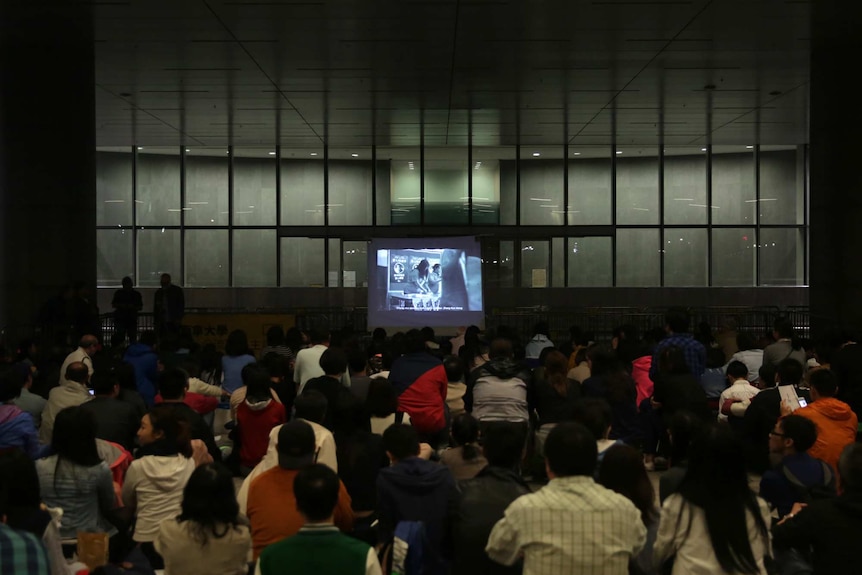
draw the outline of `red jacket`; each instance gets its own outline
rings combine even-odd
[[[411,424],[420,433],[437,433],[446,427],[444,407],[448,389],[448,379],[441,361],[427,353],[421,352],[407,354],[397,359],[393,363],[389,378],[399,395],[399,410],[405,412],[410,416]]]
[[[649,373],[652,362],[652,356],[643,356],[636,359],[632,362],[632,377],[635,382],[637,394],[636,404],[639,407],[642,401],[652,396],[654,387],[654,383],[649,376]]]
[[[277,426],[286,423],[286,412],[283,404],[271,399],[261,402],[251,402],[247,399],[237,407],[237,427],[239,435],[241,465],[252,468],[258,464],[266,453],[269,443],[269,436],[272,429]]]
[[[190,392],[186,392],[183,402],[200,415],[205,415],[214,411],[218,406],[219,402],[218,398]],[[155,405],[161,404],[163,400],[160,394],[155,395]]]

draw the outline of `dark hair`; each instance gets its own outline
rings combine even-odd
[[[347,371],[347,356],[340,348],[328,347],[322,354],[319,360],[319,365],[323,370],[325,375],[337,375],[342,374]]]
[[[780,385],[797,385],[801,382],[803,375],[803,367],[797,360],[790,358],[786,358],[779,363],[776,370]]]
[[[709,347],[706,351],[706,367],[712,369],[723,367],[726,359],[724,353],[721,349]]]
[[[569,384],[567,375],[568,371],[568,360],[564,354],[551,348],[544,348],[552,350],[544,358],[545,377],[548,382],[559,395],[564,398],[568,397],[569,388]]]
[[[831,363],[837,348],[829,342],[818,342],[814,347],[814,352],[818,362],[822,365]]]
[[[10,527],[18,529],[24,527],[22,523],[29,520],[33,510],[39,509],[42,502],[41,498],[39,478],[34,461],[20,450],[15,449],[8,451],[0,452],[0,491],[5,491],[8,498],[5,512],[0,509],[0,515],[7,514],[7,523]]]
[[[513,355],[513,346],[511,340],[501,337],[497,337],[491,341],[488,353],[490,359],[498,359],[511,358]]]
[[[243,330],[235,330],[229,333],[225,346],[225,354],[231,357],[235,357],[249,354],[249,347],[247,335]]]
[[[132,365],[125,361],[118,364],[113,370],[113,372],[116,377],[121,389],[124,389],[133,391],[137,391],[136,378],[134,368]]]
[[[564,422],[556,425],[549,434],[544,445],[544,452],[548,467],[558,477],[574,476],[593,476],[597,460],[597,446],[595,436],[585,427],[579,423],[571,422]]]
[[[588,398],[579,401],[575,404],[572,413],[574,421],[582,425],[594,435],[597,440],[603,438],[612,424],[612,409],[610,405],[606,400],[598,398]]]
[[[776,383],[776,374],[777,370],[775,365],[763,363],[758,371],[758,375],[761,385],[765,384],[769,387],[774,387]]]
[[[268,346],[279,346],[284,344],[285,334],[283,328],[279,325],[273,325],[267,330],[266,335],[266,342]]]
[[[138,339],[140,343],[149,347],[154,347],[157,342],[157,334],[153,331],[142,331]]]
[[[838,471],[840,475],[842,487],[844,491],[850,491],[856,493],[862,491],[862,448],[860,448],[861,443],[850,443],[843,451],[839,459],[838,466]]]
[[[757,499],[748,484],[742,441],[726,426],[714,426],[693,445],[687,471],[677,491],[686,502],[703,510],[711,543],[717,559],[724,572],[755,574],[759,572],[748,534],[746,512],[752,515],[758,530],[768,546],[768,529],[761,515]]]
[[[418,353],[426,350],[426,340],[420,331],[416,329],[411,329],[405,334],[404,341],[404,351],[407,353]]]
[[[672,417],[669,423],[668,430],[671,441],[671,459],[675,466],[688,460],[691,447],[695,442],[699,440],[704,431],[705,424],[703,420],[696,414],[688,410],[679,410]]]
[[[434,341],[436,335],[433,329],[429,326],[424,326],[426,327],[421,328],[420,332],[421,332],[425,341]]]
[[[420,443],[416,430],[410,425],[394,423],[387,428],[383,434],[383,443],[385,450],[389,452],[396,460],[401,460],[410,457],[418,455],[420,450]]]
[[[219,539],[223,538],[232,528],[236,529],[238,525],[239,506],[236,497],[232,475],[225,466],[213,463],[195,468],[184,488],[181,513],[177,518],[178,522],[189,521],[192,538],[202,546],[206,545],[210,536]]]
[[[353,350],[348,355],[348,366],[351,373],[359,373],[365,370],[368,366],[368,360],[365,354],[359,350]]]
[[[479,434],[479,423],[471,414],[463,413],[455,417],[451,425],[451,436],[455,445],[462,447],[462,456],[465,461],[470,461],[476,459],[481,455],[480,450],[474,445],[478,442]]]
[[[179,367],[191,378],[199,378],[201,373],[201,368],[200,364],[195,359],[187,358],[180,362]]]
[[[162,432],[163,437],[158,440],[167,452],[181,454],[190,459],[193,452],[191,444],[190,429],[190,423],[169,405],[159,405],[152,408],[148,413],[153,430]]]
[[[88,411],[77,406],[64,409],[57,414],[54,423],[51,442],[52,448],[58,456],[58,466],[61,460],[65,460],[80,466],[89,467],[100,464],[101,460],[96,445],[97,426],[93,415]]]
[[[309,522],[320,522],[329,518],[333,513],[338,501],[340,482],[337,474],[325,465],[315,463],[300,470],[294,478],[293,487],[297,508]]]
[[[482,442],[483,454],[491,466],[513,469],[520,463],[524,446],[524,435],[515,427],[505,422],[491,421],[485,424],[482,433]]]
[[[537,334],[545,335],[549,335],[549,327],[547,322],[543,321],[539,321],[534,325],[533,330],[533,335],[539,335]]]
[[[794,450],[799,453],[807,452],[815,443],[818,435],[816,426],[813,421],[800,415],[793,415],[791,414],[779,420],[777,424],[780,425],[785,438],[793,439],[794,445]]]
[[[312,345],[321,344],[325,343],[330,341],[330,332],[327,330],[316,329],[312,329],[309,333],[309,340]]]
[[[303,342],[303,334],[299,327],[293,326],[286,331],[284,341],[291,351],[295,354],[302,348]]]
[[[104,396],[112,394],[116,385],[118,385],[118,381],[114,371],[103,369],[94,372],[89,384],[95,395]]]
[[[184,371],[178,368],[171,368],[159,374],[158,385],[159,392],[163,400],[177,400],[182,398],[188,387],[188,376]]]
[[[746,332],[738,332],[736,338],[737,346],[740,351],[744,351],[758,348],[756,342],[754,338],[750,333]]]
[[[296,398],[294,404],[295,414],[296,418],[314,422],[320,424],[322,423],[326,415],[328,403],[325,395],[318,391],[314,390],[306,390]]]
[[[587,352],[591,362],[591,376],[601,378],[607,393],[608,400],[615,403],[622,402],[636,402],[637,393],[635,383],[623,366],[617,355],[610,347],[603,345],[595,345]]]
[[[387,333],[385,329],[380,327],[378,327],[373,330],[372,335],[372,340],[377,341],[382,341],[386,339]]]
[[[688,331],[690,323],[690,317],[688,313],[684,308],[678,307],[672,307],[665,313],[665,323],[673,333],[684,333]]]
[[[838,389],[838,384],[836,376],[831,370],[825,369],[819,369],[810,373],[809,382],[810,387],[816,390],[819,396],[824,397],[834,397]]]
[[[89,371],[86,365],[81,362],[73,362],[68,365],[65,372],[65,376],[67,380],[82,384],[86,383]]]
[[[7,402],[16,398],[19,397],[23,386],[19,376],[15,372],[12,368],[0,366],[0,402]]]
[[[463,361],[459,357],[452,355],[448,355],[443,360],[443,365],[449,382],[458,382],[463,378],[465,370]]]
[[[343,451],[345,455],[349,457],[348,452],[352,453],[354,445],[348,445],[354,441],[361,441],[356,430],[370,432],[370,422],[368,414],[359,398],[345,388],[341,388],[336,395],[334,405],[330,407],[333,411],[333,431],[336,441],[336,448],[339,453]]]
[[[731,376],[736,380],[743,379],[747,379],[749,371],[748,367],[744,363],[740,361],[734,360],[728,366],[726,371],[727,375]]]
[[[267,373],[270,378],[285,378],[290,372],[289,359],[274,352],[270,352],[263,357],[259,365],[266,370]]]
[[[786,318],[780,317],[775,320],[773,327],[779,338],[784,338],[793,339],[795,336],[795,331],[792,323]],[[798,349],[795,345],[793,349]]]
[[[242,380],[246,387],[246,398],[253,401],[264,401],[272,397],[270,391],[271,385],[269,373],[256,363],[245,365],[241,372]]]
[[[683,350],[679,347],[675,346],[668,346],[661,349],[658,360],[658,369],[660,373],[667,374],[683,374],[690,373],[690,369],[687,364]]]
[[[366,408],[371,416],[380,418],[384,418],[396,412],[399,404],[398,399],[398,395],[394,387],[388,379],[382,378],[375,378],[370,381],[368,393],[366,400]]]
[[[640,451],[626,445],[614,445],[606,451],[599,469],[598,478],[599,483],[609,489],[628,498],[640,510],[642,522],[648,527],[652,524],[656,516],[654,488],[647,474]]]

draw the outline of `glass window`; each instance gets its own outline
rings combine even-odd
[[[186,203],[183,209],[185,213],[185,225],[194,226],[224,226],[230,224],[228,199],[229,177],[229,155],[227,149],[186,148],[185,161]]]
[[[754,228],[726,228],[726,229],[712,229],[712,285],[719,287],[742,287],[753,286],[755,282],[756,245]]]
[[[549,242],[544,240],[521,241],[521,287],[544,288],[549,286]]]
[[[456,147],[452,148],[426,148],[424,172],[425,184],[425,224],[467,224],[469,215],[468,179],[470,175],[470,168],[467,163],[468,153],[467,148]]]
[[[566,279],[565,260],[566,256],[566,238],[560,237],[551,238],[551,287],[566,287],[565,281]]]
[[[343,286],[347,288],[354,287],[367,287],[367,250],[368,244],[364,241],[342,241],[342,250]]]
[[[497,287],[514,287],[514,240],[498,240],[492,237],[482,238],[483,272],[483,281],[485,285]]]
[[[658,229],[617,229],[616,234],[616,285],[627,287],[655,287],[660,286],[660,254],[659,249],[660,237]]]
[[[232,254],[233,262],[233,287],[273,287],[277,285],[276,271],[277,263],[277,238],[275,229],[253,229],[249,230],[233,230],[233,250]]]
[[[392,199],[391,186],[392,175],[391,174],[391,160],[382,160],[378,159],[376,163],[375,193],[376,203],[376,225],[391,225],[392,221],[392,208],[391,203]],[[414,161],[414,169],[417,162]]]
[[[698,229],[665,229],[664,234],[664,285],[675,287],[708,286],[708,249],[707,228]]]
[[[795,286],[804,284],[804,233],[802,229],[786,228],[761,228],[760,233],[760,246],[758,253],[760,268],[760,280],[762,286]]]
[[[804,146],[795,147],[763,146],[760,150],[760,220],[762,225],[804,224]]]
[[[137,232],[137,285],[143,287],[158,287],[160,283],[160,278],[163,273],[169,273],[177,284],[182,276],[180,261],[181,239],[179,229],[157,229],[142,229]]]
[[[500,156],[499,169],[499,175],[500,201],[499,205],[500,217],[499,221],[501,225],[517,225],[517,204],[518,200],[517,195],[518,177],[516,157],[516,148],[502,148],[497,150],[495,155]],[[474,152],[474,156],[481,157],[481,154]],[[483,162],[481,168],[486,160],[478,160]]]
[[[323,150],[282,150],[281,167],[281,210],[280,221],[281,225],[323,226],[325,222],[324,199],[324,173]]]
[[[473,201],[473,224],[482,225],[499,225],[501,221],[501,168],[505,160],[512,162],[514,152],[511,148],[473,148],[473,165],[471,170]],[[507,203],[505,207],[508,211],[506,218],[511,220],[511,224],[515,223],[515,194],[514,179],[510,178],[511,190],[511,197],[507,199]]]
[[[618,147],[623,153],[616,156],[616,209],[617,225],[652,225],[659,224],[659,161],[657,148],[640,148]]]
[[[285,287],[325,287],[325,258],[324,257],[325,243],[324,238],[287,237],[281,237],[281,271],[280,286]]]
[[[568,239],[567,255],[568,259],[568,287],[599,287],[612,286],[613,281],[612,272],[612,237],[574,237]]]
[[[138,150],[136,182],[136,211],[137,225],[174,226],[180,225],[181,217],[180,179],[181,175],[179,152],[179,148],[146,148]]]
[[[228,249],[228,230],[185,230],[184,238],[185,286],[190,287],[225,287],[229,285],[228,262],[229,258]]]
[[[98,151],[96,155],[96,163],[97,173],[96,187],[97,201],[96,210],[97,226],[128,226],[133,224],[132,217],[132,207],[133,203],[132,190],[133,186],[132,173],[132,155],[130,149],[123,152]]]
[[[277,224],[276,200],[276,172],[277,164],[276,151],[272,149],[234,149],[233,200],[233,225],[242,226],[273,226]]]
[[[388,171],[379,171],[378,183],[385,172],[389,174],[388,188],[390,192],[389,200],[390,212],[389,217],[392,225],[419,224],[421,220],[421,167],[419,148],[393,149],[378,149],[378,156],[388,163]],[[377,198],[381,197],[380,189]]]
[[[739,152],[740,146],[714,146],[712,158],[712,223],[722,225],[756,225],[755,163],[753,150]]]
[[[132,230],[118,229],[110,229],[106,230],[97,230],[97,287],[108,287],[119,286],[123,277],[128,276],[134,278]]]
[[[611,213],[612,183],[612,162],[610,158],[610,150],[607,146],[594,149],[582,148],[579,156],[572,155],[568,161],[568,198],[567,219],[569,225],[610,225],[612,221]]]
[[[560,146],[551,148],[531,147],[521,147],[520,178],[521,204],[521,225],[561,225],[565,223],[564,192],[563,188],[564,168],[562,156],[564,148]]]
[[[329,225],[372,225],[372,198],[373,190],[371,152],[371,148],[353,148],[346,150],[330,150],[328,171]]]
[[[339,287],[341,284],[340,276],[341,264],[341,238],[331,238],[327,240],[328,257],[328,266],[327,287]]]
[[[664,166],[664,219],[666,224],[707,224],[706,153],[699,148],[673,148],[667,147],[665,151]]]

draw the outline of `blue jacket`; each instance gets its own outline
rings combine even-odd
[[[158,357],[155,351],[151,347],[141,343],[136,343],[129,346],[124,356],[124,361],[133,366],[135,374],[135,378],[138,391],[146,403],[147,407],[153,407],[157,390],[158,368]]]
[[[797,493],[790,481],[783,473],[782,467],[787,467],[796,478],[807,487],[821,484],[825,485],[827,480],[824,476],[824,470],[821,461],[812,457],[806,453],[798,453],[784,457],[780,465],[775,469],[769,470],[763,473],[760,485],[760,496],[771,505],[777,508],[780,518],[789,513],[794,503],[798,501]]]
[[[23,411],[15,405],[5,404],[0,404],[0,450],[19,449],[35,460],[43,455],[44,447],[39,443],[38,434],[31,415]]]

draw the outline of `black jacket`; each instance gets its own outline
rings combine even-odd
[[[202,441],[206,446],[209,453],[213,458],[215,462],[222,462],[222,457],[221,452],[216,443],[211,429],[200,415],[185,403],[179,402],[166,402],[159,405],[172,407],[175,412],[180,416],[185,418],[190,424],[191,439],[197,439]]]
[[[532,411],[534,404],[533,391],[531,383],[532,379],[532,372],[520,362],[509,358],[495,358],[476,368],[470,373],[466,383],[467,389],[463,398],[466,412],[472,412],[473,404],[473,389],[480,378],[487,377],[496,377],[502,380],[518,379],[524,382],[527,390],[527,401],[529,410]]]
[[[769,459],[769,434],[773,429],[780,415],[781,396],[778,386],[763,390],[753,397],[742,422],[742,431],[747,451],[746,456],[750,470],[761,474],[770,468]],[[796,388],[797,395],[801,396],[810,401],[809,391]]]
[[[129,451],[133,451],[135,444],[136,433],[140,425],[141,416],[132,404],[112,397],[96,396],[92,400],[81,405],[81,410],[91,413],[97,428],[96,437],[101,439],[119,444]]]
[[[522,563],[519,562],[512,566],[504,566],[491,560],[485,552],[488,538],[496,522],[502,518],[507,507],[518,497],[530,493],[530,489],[517,473],[511,470],[498,467],[488,466],[478,473],[475,478],[459,482],[460,499],[453,527],[454,557],[452,575],[516,575],[522,573]]]

